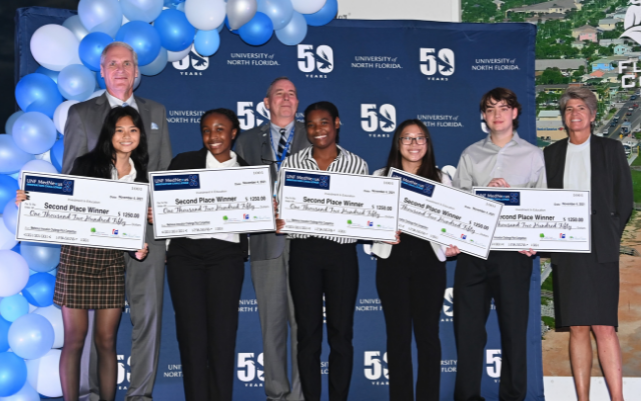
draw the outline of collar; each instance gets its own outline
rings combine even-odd
[[[111,165],[111,176],[112,180],[124,181],[131,182],[135,181],[137,173],[135,166],[132,159],[130,157],[129,159],[129,163],[131,167],[130,173],[122,177],[118,178],[118,172],[114,164]]]
[[[236,153],[232,151],[230,152],[231,158],[226,161],[221,163],[215,158],[211,152],[207,151],[206,162],[206,169],[217,169],[229,167],[234,167],[238,165],[237,157]]]
[[[519,144],[522,140],[518,134],[516,130],[514,130],[512,139],[503,147],[513,146]],[[491,138],[491,134],[487,134],[486,138],[484,139],[483,146],[486,146],[500,149],[497,145],[492,142]]]
[[[106,96],[111,108],[120,107],[126,102],[127,104],[137,110],[138,110],[138,107],[133,95],[133,94],[125,101],[123,101],[110,94],[107,90],[105,92]]]
[[[313,157],[313,146],[310,146],[301,151],[301,160],[306,160],[304,159],[312,160],[316,161]],[[335,160],[335,161],[338,160],[342,159],[345,155],[345,151],[341,146],[337,144],[337,156]]]
[[[295,122],[295,120],[294,120],[288,124],[284,127],[281,127],[275,124],[270,122],[270,129],[276,132],[277,133],[281,132],[279,131],[284,128],[286,131],[286,133],[291,131],[294,126]]]

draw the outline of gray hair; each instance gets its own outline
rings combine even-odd
[[[270,84],[267,90],[265,98],[266,97],[268,99],[274,86],[277,82],[284,80],[291,81],[287,76],[282,76],[275,78]]]
[[[112,48],[119,47],[125,48],[131,52],[133,56],[133,61],[136,68],[138,67],[138,58],[137,54],[132,47],[128,44],[124,42],[120,41],[114,41],[106,46],[103,50],[100,61],[101,66],[104,64],[105,58],[107,54]]]
[[[564,116],[568,101],[572,99],[576,99],[581,100],[587,105],[592,114],[596,114],[597,110],[597,99],[592,91],[584,87],[570,87],[562,95],[559,100],[559,106],[562,117]]]

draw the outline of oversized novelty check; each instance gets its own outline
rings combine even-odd
[[[591,248],[590,211],[590,191],[549,189],[498,188],[474,188],[475,194],[504,204],[499,224],[495,234],[491,250],[522,250],[531,249],[539,251],[589,253]]]
[[[226,233],[237,233],[275,231],[274,210],[269,166],[256,166],[206,170],[184,170],[157,172],[149,173],[152,198],[154,235],[156,239]]]
[[[34,172],[22,172],[22,188],[28,192],[29,199],[21,203],[18,211],[16,240],[115,249],[134,250],[143,249],[147,222],[148,194],[148,183],[133,183],[102,179]]]
[[[463,252],[483,259],[487,259],[495,230],[497,226],[502,208],[502,204],[473,195],[468,192],[433,181],[393,168],[389,172],[390,177],[397,177],[401,179],[401,193],[399,219],[399,229],[403,232],[430,241],[445,245],[455,245]]]
[[[398,214],[399,180],[394,178],[348,174],[313,170],[306,170],[283,168],[281,172],[280,201],[279,210],[281,219],[285,220],[285,226],[282,232],[308,234],[322,236],[337,236],[371,240],[395,241],[398,224]]]

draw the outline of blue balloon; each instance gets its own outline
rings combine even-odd
[[[305,37],[307,33],[307,24],[303,15],[295,11],[292,17],[290,22],[283,28],[276,31],[276,36],[283,44],[291,46],[299,44]]]
[[[120,3],[124,16],[130,21],[143,21],[148,23],[156,20],[159,16],[163,8],[164,0],[121,0]]]
[[[45,355],[52,347],[54,340],[54,330],[50,322],[43,316],[31,313],[20,317],[10,326],[8,338],[11,349],[16,355],[25,359],[37,359]]]
[[[38,273],[31,275],[26,286],[22,291],[23,296],[25,297],[30,304],[39,307],[46,307],[52,305],[53,301],[56,278],[44,272],[42,273]]]
[[[149,24],[141,21],[131,21],[121,27],[115,37],[116,41],[121,41],[128,44],[136,51],[138,58],[138,63],[141,67],[154,61],[160,52],[161,44],[160,36],[155,28]]]
[[[58,172],[62,172],[62,167],[64,148],[64,140],[60,137],[55,143],[50,150],[50,156],[51,162],[58,171]]]
[[[0,397],[8,397],[18,392],[24,385],[27,379],[27,369],[25,361],[23,359],[11,352],[0,353]]]
[[[6,227],[12,234],[16,233],[17,224],[18,208],[15,204],[15,198],[11,199],[13,200],[8,201],[4,208],[2,216],[3,221]]]
[[[230,32],[237,35],[239,34],[238,30],[232,30],[229,24],[229,21],[227,16],[226,15],[224,22],[225,25]]]
[[[45,75],[49,77],[57,84],[58,74],[59,76],[59,71],[54,71],[46,68],[42,66],[41,66],[36,69],[35,73],[37,73]]]
[[[8,341],[8,331],[11,324],[11,323],[4,319],[5,318],[0,317],[0,353],[3,352],[7,351],[10,347]]]
[[[188,21],[185,13],[174,9],[168,9],[163,11],[155,21],[154,26],[157,30],[161,40],[161,45],[166,49],[174,52],[186,49],[194,40],[194,36],[196,32],[195,28]]]
[[[0,135],[0,174],[13,174],[19,172],[24,164],[34,159],[34,155],[26,152],[19,148],[11,135]]]
[[[0,175],[0,209],[4,209],[6,205],[11,199],[16,197],[16,192],[19,188],[18,182],[11,177],[5,175]]]
[[[6,321],[13,322],[20,317],[29,313],[29,305],[27,299],[23,296],[19,294],[16,294],[11,296],[3,298],[0,302],[0,314]]]
[[[108,45],[113,42],[113,38],[107,34],[102,32],[94,32],[85,36],[80,43],[78,52],[82,63],[92,71],[100,71],[100,61],[103,50]]]
[[[257,11],[252,19],[244,25],[238,29],[239,34],[242,40],[251,45],[258,46],[265,44],[271,37],[273,33],[273,24],[270,18],[265,14]]]
[[[27,112],[18,118],[14,124],[12,133],[14,141],[19,148],[26,152],[34,154],[40,154],[49,150],[55,142],[57,137],[57,132],[54,124],[52,120],[44,114],[37,112]]]
[[[151,63],[144,66],[139,67],[139,72],[144,75],[149,76],[157,75],[164,70],[168,63],[168,52],[162,46],[157,58]]]
[[[9,135],[11,135],[14,122],[25,112],[20,110],[13,113],[7,120],[5,124],[5,133]]]
[[[65,20],[62,25],[71,31],[77,38],[80,42],[89,32],[84,26],[81,21],[79,15],[73,15]]]
[[[118,0],[81,0],[78,5],[78,15],[83,25],[90,32],[104,32],[113,37],[116,33],[122,24],[122,9]]]
[[[77,64],[73,64],[62,69],[58,78],[58,88],[60,92],[66,99],[71,100],[83,101],[88,99],[90,95],[94,92],[96,79],[93,73],[88,68],[83,65]]]
[[[11,396],[7,397],[0,398],[0,401],[40,401],[41,399],[40,395],[27,381],[22,388],[16,393]]]
[[[327,24],[331,21],[336,17],[338,11],[338,7],[337,0],[326,0],[325,4],[318,12],[311,14],[303,14],[303,15],[309,26],[322,26]]]
[[[219,31],[216,29],[208,31],[199,30],[196,34],[194,41],[194,46],[197,53],[203,56],[207,57],[213,55],[218,50],[220,43],[220,38]]]
[[[17,244],[10,250],[16,253],[20,254],[20,248],[21,250],[20,243]]]
[[[30,269],[39,272],[47,272],[58,266],[60,259],[61,246],[57,244],[50,244],[29,242],[23,241],[21,244],[21,254],[27,263]]]
[[[106,89],[106,84],[104,78],[99,74],[97,74],[96,77],[97,82],[100,89]]]
[[[62,96],[55,82],[49,77],[45,75],[37,73],[33,73],[24,76],[17,84],[15,90],[15,98],[20,108],[25,111],[39,111],[51,118],[56,108],[63,100]]]
[[[257,0],[257,11],[264,13],[272,20],[274,30],[278,30],[283,28],[288,24],[292,17],[294,10],[291,0]]]

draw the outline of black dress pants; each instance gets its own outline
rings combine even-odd
[[[304,239],[291,240],[289,270],[289,278],[298,329],[298,365],[305,401],[320,401],[321,391],[320,357],[322,349],[323,327],[323,294],[325,299],[328,342],[330,346],[329,365],[329,401],[347,401],[353,366],[353,325],[359,275],[355,244],[340,244],[336,242],[315,237]]]
[[[186,401],[231,401],[235,368],[235,348],[238,323],[238,308],[244,274],[244,263],[240,244],[213,239],[196,239],[178,238],[171,241],[167,256],[167,277],[175,314],[177,336],[181,358],[185,396]]]
[[[532,259],[515,251],[492,251],[486,261],[466,254],[459,254],[455,275],[454,292],[454,328],[458,355],[457,372],[454,397],[455,401],[482,401],[481,392],[481,381],[484,368],[484,349],[487,338],[485,326],[490,311],[492,297],[495,303],[501,335],[502,363],[499,391],[499,400],[504,401],[521,401],[525,399],[527,388],[527,374],[526,341],[529,310],[529,292],[532,270]]]
[[[443,298],[446,285],[446,270],[445,263],[438,260],[429,242],[406,234],[401,234],[401,242],[393,247],[391,255],[388,259],[379,258],[377,264],[376,285],[383,309],[386,324],[387,340],[387,353],[389,373],[389,390],[390,400],[409,401],[414,400],[414,390],[411,345],[413,327],[418,353],[418,377],[416,385],[416,401],[439,401],[441,359],[441,347],[439,335],[440,312],[443,304]]]

